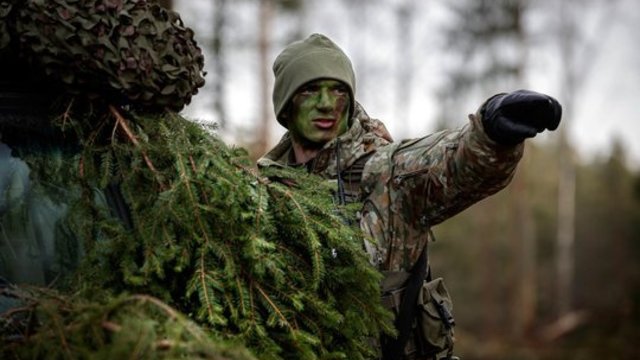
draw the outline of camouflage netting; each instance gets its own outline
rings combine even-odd
[[[16,52],[34,68],[41,69],[47,78],[63,83],[70,92],[102,98],[108,102],[129,105],[153,111],[168,108],[175,111],[182,109],[203,84],[203,56],[193,37],[193,32],[185,26],[175,12],[168,11],[153,2],[144,0],[24,0],[0,0],[0,51],[9,49]]]

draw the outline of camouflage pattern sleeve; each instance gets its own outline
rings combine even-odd
[[[362,183],[364,198],[361,226],[374,239],[375,251],[368,250],[374,261],[383,270],[397,271],[409,268],[417,259],[430,236],[430,227],[456,214],[478,201],[504,188],[510,181],[523,151],[523,144],[508,147],[497,144],[487,137],[482,127],[480,115],[469,115],[470,123],[457,130],[447,130],[416,139],[408,140],[382,148],[366,163]]]

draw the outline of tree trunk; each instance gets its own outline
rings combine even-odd
[[[271,66],[269,56],[272,22],[274,14],[274,7],[275,5],[273,0],[261,0],[259,10],[259,40],[258,44],[259,50],[259,65],[261,97],[261,105],[260,122],[258,126],[260,137],[256,139],[255,146],[253,150],[255,154],[262,155],[267,151],[270,141],[271,133],[270,129],[272,120],[271,91],[270,72]]]
[[[559,318],[570,311],[572,306],[572,287],[574,268],[575,207],[575,168],[568,139],[567,130],[572,119],[573,102],[576,90],[573,42],[576,37],[576,26],[571,15],[567,13],[568,9],[565,2],[561,2],[559,14],[562,21],[560,31],[560,43],[563,62],[563,77],[561,95],[564,100],[563,107],[563,125],[560,129],[559,150],[558,217],[556,252],[556,314]]]
[[[412,26],[413,14],[416,12],[414,0],[405,0],[396,7],[398,39],[398,49],[396,53],[397,63],[397,72],[396,113],[400,122],[404,123],[408,121],[408,108],[411,103],[411,81],[413,73],[412,50],[413,41]]]
[[[213,82],[213,109],[217,116],[217,122],[222,130],[227,126],[226,109],[224,101],[226,96],[226,88],[225,90],[226,76],[224,43],[225,33],[225,19],[227,15],[227,0],[215,0],[214,5],[213,32],[212,46],[213,58],[213,73],[214,77]]]
[[[514,253],[516,277],[514,285],[516,289],[511,309],[513,318],[512,335],[517,339],[521,339],[533,328],[535,319],[537,299],[536,272],[536,257],[537,251],[535,231],[536,226],[532,211],[532,207],[529,195],[530,188],[526,181],[529,177],[527,171],[529,158],[526,153],[518,169],[518,173],[515,177],[512,184],[513,190],[514,227],[513,248]],[[527,63],[527,36],[524,26],[524,16],[527,10],[525,1],[519,1],[508,13],[513,17],[515,34],[518,40],[519,59],[516,64],[517,70],[514,81],[518,84],[525,84],[525,70]]]

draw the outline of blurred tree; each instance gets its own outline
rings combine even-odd
[[[444,54],[447,81],[437,94],[441,105],[437,125],[442,128],[461,123],[459,117],[451,112],[451,108],[460,108],[461,102],[476,105],[489,94],[505,91],[514,85],[522,83],[526,56],[525,30],[523,20],[528,0],[457,0],[447,3],[452,19],[444,30],[444,35],[447,40],[447,48]]]
[[[402,0],[395,6],[398,39],[396,43],[397,49],[396,55],[397,61],[397,74],[396,79],[397,83],[396,100],[396,115],[400,121],[404,122],[408,121],[408,117],[411,95],[412,94],[411,87],[414,70],[413,61],[413,44],[414,40],[413,31],[413,22],[416,11],[416,5],[415,0]]]
[[[635,177],[626,165],[626,151],[619,140],[614,139],[611,154],[588,164],[576,164],[575,221],[576,225],[575,260],[575,274],[571,285],[573,311],[565,315],[544,329],[543,337],[551,341],[548,346],[553,349],[550,356],[543,358],[558,359],[636,359],[640,354],[635,344],[640,326],[638,273],[640,269],[640,254],[637,242],[640,232],[637,225],[640,218],[640,204],[632,198]]]
[[[516,87],[524,87],[524,74],[526,66],[526,33],[523,20],[526,15],[528,0],[459,0],[448,4],[453,18],[445,33],[449,45],[447,81],[438,94],[441,106],[437,127],[444,128],[459,124],[459,113],[450,110],[470,106],[478,106],[478,102],[490,95]],[[527,157],[524,158],[510,188],[511,196],[506,200],[508,211],[503,205],[490,201],[483,205],[485,211],[475,212],[474,223],[484,235],[479,241],[482,258],[489,261],[479,269],[483,272],[481,283],[483,318],[485,335],[494,332],[499,328],[508,329],[510,334],[519,339],[532,324],[535,316],[535,225],[530,209],[526,179]],[[499,248],[510,254],[510,259],[505,259],[500,270],[500,263],[493,261]],[[506,222],[497,228],[495,217],[505,210]],[[499,281],[495,278],[501,274],[506,277]],[[500,281],[507,281],[501,287]]]
[[[224,129],[227,125],[227,119],[225,103],[226,93],[226,89],[225,85],[227,80],[226,73],[225,58],[225,39],[226,19],[228,18],[227,9],[227,0],[214,0],[213,5],[213,27],[211,45],[213,56],[211,60],[213,63],[213,110],[217,115],[219,127]]]
[[[623,312],[630,303],[629,294],[630,276],[629,255],[631,254],[628,240],[632,238],[633,209],[635,204],[629,195],[633,190],[633,176],[625,166],[626,158],[625,151],[620,141],[615,140],[609,157],[586,167],[580,167],[577,177],[576,222],[576,238],[580,240],[580,246],[576,248],[576,273],[573,287],[576,293],[575,304],[577,308],[589,308],[598,311],[616,309],[615,313]],[[608,296],[601,296],[604,292]]]
[[[259,4],[258,35],[259,69],[260,79],[259,85],[260,91],[260,121],[257,127],[259,136],[256,140],[252,147],[251,152],[260,156],[266,152],[270,145],[271,137],[271,127],[274,117],[271,102],[271,93],[272,89],[271,76],[271,66],[273,60],[271,56],[271,47],[273,40],[273,23],[276,16],[278,8],[290,12],[301,12],[304,7],[304,0],[260,0]]]
[[[274,14],[275,0],[260,0],[258,22],[259,26],[258,43],[260,73],[260,110],[260,122],[257,127],[259,136],[252,151],[257,154],[264,154],[268,149],[271,133],[270,128],[273,117],[271,107],[271,80],[270,82],[271,70],[270,45],[272,36],[272,25]]]
[[[598,58],[598,49],[604,42],[612,23],[610,20],[616,11],[617,1],[591,0],[570,0],[559,2],[553,2],[553,6],[557,6],[558,26],[554,27],[559,48],[561,63],[561,83],[560,97],[563,104],[563,125],[560,129],[558,157],[559,166],[558,199],[558,221],[556,251],[556,299],[555,310],[560,322],[563,316],[570,313],[573,307],[573,296],[572,292],[575,270],[575,218],[576,186],[575,161],[567,133],[573,120],[575,105],[581,89],[588,78],[589,71]],[[584,23],[589,11],[593,11],[594,8],[598,10],[599,17],[595,31],[598,36],[590,38],[586,36]]]

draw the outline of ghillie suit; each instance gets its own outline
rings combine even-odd
[[[391,332],[389,313],[379,304],[379,273],[368,264],[360,231],[344,224],[355,213],[347,206],[336,211],[323,179],[289,169],[273,169],[267,176],[293,180],[297,185],[290,187],[255,173],[243,149],[230,149],[206,127],[189,121],[170,111],[180,109],[201,84],[202,57],[189,29],[183,28],[176,15],[145,1],[44,1],[0,2],[2,60],[13,65],[28,58],[28,69],[42,75],[16,97],[1,97],[9,106],[0,111],[0,174],[1,276],[18,285],[29,283],[57,288],[61,293],[3,285],[0,321],[0,352],[2,357],[105,358],[121,353],[146,358],[178,356],[241,359],[252,357],[244,348],[262,359],[366,358],[374,356],[367,340],[381,332]],[[49,103],[51,90],[37,109],[24,106],[38,85],[47,82],[59,96]],[[82,54],[92,44],[102,44],[115,58],[94,51]],[[23,263],[15,259],[29,259],[33,277],[18,270]],[[139,65],[144,52],[159,63]],[[169,31],[172,42],[157,40]],[[164,31],[143,32],[151,26]],[[191,323],[178,313],[185,314],[201,328]]]

